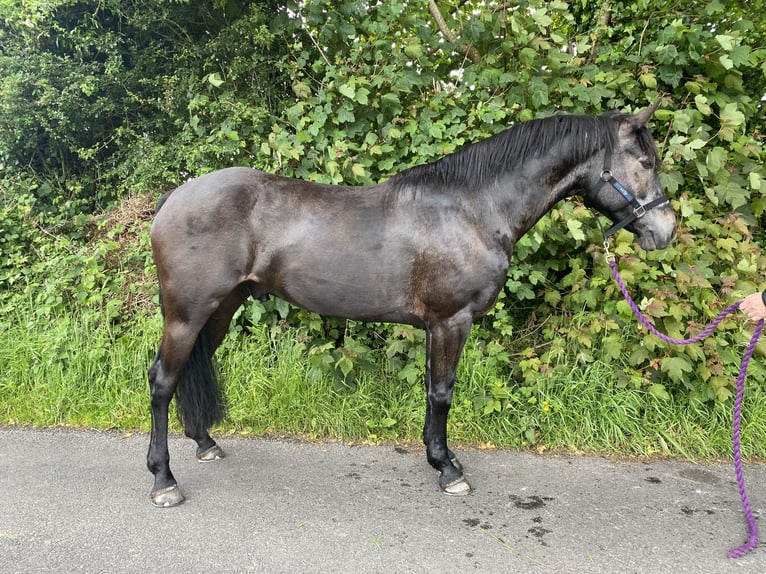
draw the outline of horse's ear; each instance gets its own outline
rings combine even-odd
[[[631,120],[631,124],[637,129],[644,127],[652,116],[659,106],[661,102],[661,98],[657,98],[653,104],[647,108],[643,110],[632,116]]]

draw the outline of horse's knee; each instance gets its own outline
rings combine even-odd
[[[169,376],[163,364],[160,352],[154,360],[147,371],[151,401],[152,405],[160,406],[169,403],[174,394],[176,385],[175,377]]]

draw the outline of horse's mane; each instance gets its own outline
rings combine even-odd
[[[601,149],[613,147],[617,137],[617,127],[628,115],[614,112],[610,112],[599,116],[585,115],[563,115],[527,121],[516,125],[477,143],[471,144],[434,162],[409,168],[393,176],[389,181],[397,187],[411,185],[444,186],[465,186],[475,189],[520,166],[525,162],[548,153],[555,147],[568,157],[560,157],[566,164],[575,165],[586,160]],[[647,129],[640,129],[638,133],[639,144],[643,152],[656,159],[658,154],[653,140]]]

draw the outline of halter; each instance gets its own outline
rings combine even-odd
[[[598,179],[592,187],[592,196],[595,198],[601,190],[603,186],[607,183],[619,192],[633,208],[632,213],[613,225],[607,230],[603,232],[605,242],[618,231],[645,215],[647,211],[670,202],[664,193],[658,198],[646,204],[641,204],[613,175],[611,171],[611,158],[612,152],[610,146],[605,151],[604,165],[603,169]]]

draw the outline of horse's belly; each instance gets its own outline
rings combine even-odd
[[[341,258],[331,263],[305,266],[299,269],[288,270],[281,274],[281,283],[276,291],[292,303],[322,315],[367,321],[402,322],[410,323],[417,322],[410,311],[407,279],[386,272],[385,265],[380,267],[347,259],[344,265],[339,265]]]

